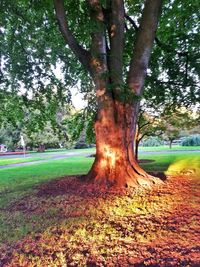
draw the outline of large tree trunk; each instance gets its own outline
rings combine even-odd
[[[96,140],[96,157],[93,165],[87,176],[87,179],[108,186],[129,187],[147,186],[157,181],[140,168],[134,156],[133,149],[134,149],[133,144],[134,136],[136,125],[136,121],[138,110],[138,102],[131,106],[127,104],[124,105],[118,102],[113,105],[111,100],[108,106],[105,106],[100,109],[97,120],[95,124]]]

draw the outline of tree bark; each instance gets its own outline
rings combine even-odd
[[[172,148],[172,144],[173,140],[169,140],[169,148],[171,149]]]
[[[39,144],[38,148],[38,152],[44,152],[45,150],[45,145],[43,144]]]
[[[95,124],[96,140],[96,157],[92,167],[86,178],[91,181],[108,186],[127,187],[149,186],[157,181],[145,172],[138,164],[133,151],[133,136],[135,129],[135,122],[134,117],[132,125],[127,125],[127,118],[130,118],[133,114],[134,106],[123,105],[118,102],[118,105],[115,105],[113,112],[107,110],[111,109],[113,108],[103,108],[98,112],[101,114],[98,118]],[[118,113],[117,120],[114,115]],[[135,108],[137,110],[137,104]]]

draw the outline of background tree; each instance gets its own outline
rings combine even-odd
[[[26,145],[31,148],[31,149],[36,148],[38,152],[44,152],[46,148],[59,148],[63,141],[59,136],[53,129],[50,123],[47,123],[43,129],[38,131],[33,132],[28,136],[25,134]]]
[[[13,126],[12,124],[4,122],[1,126],[0,129],[0,144],[5,144],[9,152],[10,151],[16,151],[14,150],[18,147],[18,143],[20,139],[21,130],[21,126],[20,124]]]
[[[145,138],[151,137],[154,136],[161,136],[164,130],[164,128],[163,124],[160,123],[160,117],[159,119],[160,113],[159,115],[158,110],[153,112],[153,113],[149,111],[149,113],[147,107],[144,109],[144,105],[140,110],[138,119],[136,135],[135,136],[135,156],[138,161],[138,151],[140,142]]]
[[[197,119],[192,116],[194,112],[190,112],[190,111],[183,108],[182,109],[178,109],[172,112],[173,111],[166,111],[162,116],[161,123],[164,130],[163,137],[165,140],[169,141],[169,145],[170,149],[171,149],[173,141],[183,136],[184,136],[184,131],[192,129],[196,126]]]

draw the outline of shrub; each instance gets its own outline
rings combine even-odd
[[[152,146],[159,146],[163,144],[163,142],[160,138],[156,137],[149,137],[149,138],[141,142],[143,143],[140,145],[149,147]]]
[[[192,135],[185,138],[183,140],[181,144],[183,146],[200,146],[200,134],[195,134],[197,135]]]

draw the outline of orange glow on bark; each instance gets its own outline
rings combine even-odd
[[[108,166],[109,164],[110,168],[113,168],[115,166],[116,162],[119,158],[119,154],[117,150],[116,148],[116,150],[107,145],[102,145],[102,152],[104,156],[104,160],[103,158],[101,162],[101,167],[105,167],[106,165]]]
[[[111,27],[111,37],[114,37],[116,28],[116,25],[114,23]]]

